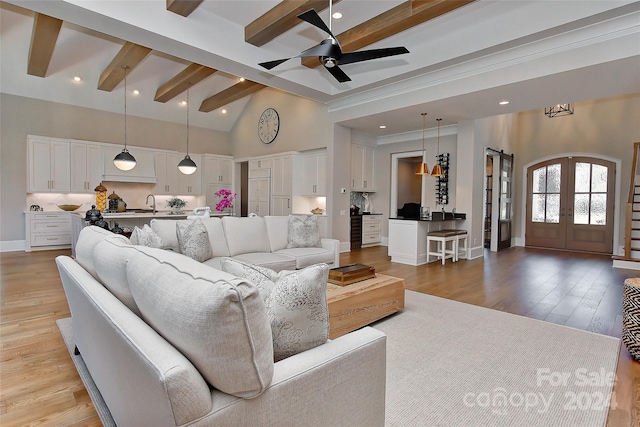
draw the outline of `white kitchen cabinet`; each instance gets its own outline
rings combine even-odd
[[[290,154],[286,156],[276,157],[272,159],[271,185],[272,185],[272,195],[286,195],[290,196],[292,194],[293,172],[293,158]]]
[[[54,249],[68,248],[71,244],[71,221],[69,212],[34,212],[30,211],[25,213],[25,240],[26,246],[25,251],[29,252],[33,250]]]
[[[28,184],[27,188],[29,193],[45,192],[58,192],[62,193],[70,191],[70,166],[69,145],[68,141],[63,141],[51,139],[33,137],[28,136],[28,160],[27,164],[28,174]]]
[[[256,177],[248,179],[248,213],[254,213],[261,217],[270,214],[270,178],[266,176],[264,177]]]
[[[276,196],[271,196],[271,215],[278,216],[287,216],[292,213],[292,197],[289,195],[280,195]]]
[[[158,151],[155,154],[155,171],[156,179],[155,194],[160,195],[179,195],[179,174],[181,174],[178,169],[177,166],[183,157],[176,153]]]
[[[367,146],[352,144],[351,149],[351,168],[352,190],[368,192],[375,191],[374,173],[375,169],[375,148]]]
[[[101,183],[103,174],[103,166],[102,149],[100,145],[80,142],[72,142],[70,145],[70,154],[71,166],[70,171],[71,193],[93,193],[96,187]]]
[[[232,170],[233,162],[232,158],[228,157],[208,155],[203,155],[204,163],[203,180],[205,184],[226,184],[226,188],[229,188],[232,183]]]
[[[300,196],[326,196],[326,153],[324,150],[320,152],[308,153],[301,155],[300,164],[301,167],[302,187],[300,191]]]
[[[382,215],[362,215],[362,247],[375,246],[379,245],[381,242],[381,235]]]
[[[143,183],[156,183],[155,166],[155,158],[156,150],[140,147],[128,146],[128,150],[132,156],[136,159],[136,164],[133,169],[126,171],[118,169],[114,164],[113,160],[115,156],[122,152],[123,146],[114,144],[101,144],[103,153],[103,160],[104,168],[103,181],[109,181]]]
[[[271,169],[273,165],[273,159],[269,158],[265,158],[267,159],[250,160],[249,163],[249,169],[252,170],[267,169]]]
[[[202,194],[202,156],[194,154],[189,156],[195,162],[198,167],[193,174],[187,175],[180,172],[177,166],[180,161],[185,157],[181,155],[176,155],[179,159],[178,162],[173,165],[177,171],[177,195],[193,195],[197,196]],[[171,161],[175,160],[173,154],[171,157]],[[167,168],[172,165],[167,164]],[[167,162],[170,161],[168,156]]]

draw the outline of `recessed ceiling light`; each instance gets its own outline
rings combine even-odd
[[[180,105],[185,106],[187,105],[187,102],[186,101],[182,101],[181,100]]]
[[[245,78],[241,77],[239,78],[239,82],[244,82],[245,80]]]
[[[385,129],[388,127],[385,125],[380,125],[379,128],[381,129]]]
[[[226,109],[222,109],[221,112],[222,114],[226,114],[227,112],[227,110]]]
[[[140,91],[138,90],[134,90],[133,93],[135,95],[139,95],[140,93]]]
[[[336,19],[341,19],[343,17],[342,13],[338,12],[334,12],[332,15],[332,18],[338,20]]]
[[[505,105],[509,104],[509,101],[505,100],[501,101],[500,100],[499,105]]]
[[[73,79],[75,82],[81,82],[82,80],[83,79],[79,76],[74,76]]]

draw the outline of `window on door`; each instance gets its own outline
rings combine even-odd
[[[560,188],[562,167],[559,163],[540,167],[533,170],[532,184],[533,188],[531,211],[532,221],[539,223],[559,223],[560,219]]]
[[[607,197],[607,188],[608,168],[601,165],[583,162],[576,162],[575,167],[574,213],[573,220],[574,224],[606,225],[607,221],[606,215]]]

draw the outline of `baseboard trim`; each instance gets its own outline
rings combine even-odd
[[[640,260],[634,261],[618,259],[613,259],[613,264],[611,265],[615,268],[625,269],[630,270],[640,270]]]
[[[24,251],[26,246],[26,241],[24,240],[16,240],[12,241],[0,241],[0,252],[7,252]]]

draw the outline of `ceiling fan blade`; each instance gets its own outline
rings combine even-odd
[[[393,48],[388,48],[376,49],[361,51],[347,53],[343,53],[341,57],[339,62],[341,65],[348,64],[370,60],[380,58],[391,56],[399,55],[409,53],[409,51],[404,47],[395,47]]]
[[[325,69],[329,71],[338,82],[342,83],[347,82],[352,80],[337,66],[329,67],[325,66]]]
[[[339,48],[331,43],[331,39],[325,39],[320,44],[313,47],[300,53],[297,57],[302,57],[325,56],[329,56],[336,55],[336,48],[339,49]]]
[[[314,9],[311,9],[298,15],[298,18],[307,22],[322,30],[328,34],[335,39],[333,35],[330,30],[322,20]]]
[[[284,59],[282,59],[261,63],[257,64],[268,70],[270,70],[275,67],[285,62],[292,58],[288,58]]]

